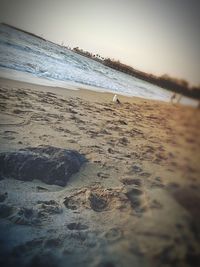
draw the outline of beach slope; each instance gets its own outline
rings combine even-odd
[[[63,150],[75,151],[86,160],[71,174],[66,184],[47,183],[45,179],[30,175],[28,182],[22,172],[19,180],[8,172],[0,177],[0,266],[85,266],[110,267],[131,266],[200,266],[199,246],[200,238],[199,218],[200,210],[200,111],[196,108],[155,101],[123,96],[119,97],[121,104],[112,103],[113,94],[82,90],[70,90],[36,85],[4,79],[0,79],[0,149],[1,155],[29,148]]]

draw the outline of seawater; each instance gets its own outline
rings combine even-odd
[[[34,77],[45,79],[53,82],[56,86],[64,87],[65,82],[73,82],[104,89],[104,91],[109,91],[130,96],[134,96],[165,101],[169,101],[172,93],[157,86],[149,83],[112,69],[98,62],[80,55],[66,48],[51,42],[43,40],[39,38],[1,24],[0,27],[0,73],[2,77],[5,72],[5,68],[12,76],[13,71],[18,71],[31,74]],[[185,103],[192,103],[190,99],[185,98]]]

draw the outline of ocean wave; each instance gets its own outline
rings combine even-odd
[[[115,70],[109,68],[98,62],[75,53],[65,48],[53,43],[36,37],[1,24],[0,29],[0,67],[21,71],[26,73],[30,73],[40,78],[46,78],[57,81],[71,81],[102,88],[123,94],[142,97],[162,100],[167,101],[170,97],[171,93],[159,87]]]

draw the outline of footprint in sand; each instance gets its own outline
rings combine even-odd
[[[108,148],[107,152],[108,150],[108,153],[113,154],[116,152],[111,148]]]
[[[142,168],[141,167],[137,165],[133,165],[132,168],[132,172],[137,173],[141,173],[142,172]]]
[[[33,208],[29,208],[21,207],[23,208],[18,208],[9,218],[9,220],[15,224],[24,225],[35,225],[39,223],[39,219],[37,211],[32,209]]]
[[[79,223],[73,222],[75,223],[71,223],[67,225],[67,228],[70,230],[87,230],[89,227],[87,225]]]
[[[50,214],[61,214],[63,210],[62,209],[57,202],[53,200],[48,200],[50,201],[38,201],[37,209],[38,209],[39,216],[43,216],[45,217]]]
[[[125,137],[119,139],[119,144],[124,145],[122,146],[127,146],[129,142],[129,140]]]
[[[140,173],[140,177],[141,176],[146,178],[151,176],[151,173],[147,172],[144,172]]]
[[[105,233],[105,237],[108,241],[113,242],[119,240],[122,236],[122,230],[121,230],[118,228],[112,228],[107,232]]]
[[[115,188],[104,188],[97,185],[92,186],[94,187],[88,188],[83,188],[80,190],[73,192],[73,194],[69,196],[65,197],[64,202],[63,202],[66,207],[67,208],[73,210],[77,210],[81,208],[90,209],[96,212],[102,212],[114,209],[119,209],[128,207],[127,206],[127,196],[121,191],[123,191],[123,187]]]
[[[59,207],[58,203],[52,200],[48,201],[38,201],[38,205],[37,205],[33,208],[19,207],[21,208],[14,208],[6,205],[0,206],[0,210],[1,218],[3,215],[3,218],[7,218],[12,222],[16,224],[23,225],[36,225],[40,224],[43,220],[48,218],[50,215],[54,215],[62,213],[62,209]]]
[[[64,204],[66,208],[73,210],[77,210],[78,208],[78,203],[71,197],[65,197],[65,199],[63,203]]]
[[[120,181],[125,185],[134,185],[139,187],[143,184],[142,183],[141,179],[136,179],[138,178],[134,179],[125,178]]]
[[[171,183],[167,184],[167,189],[172,190],[178,189],[180,186],[181,185],[175,182],[169,182]]]
[[[135,212],[139,213],[143,211],[141,199],[141,197],[143,193],[143,191],[139,189],[135,188],[131,189],[128,193],[127,191],[126,195],[128,198],[131,204],[131,205]]]
[[[103,173],[102,172],[98,172],[97,175],[99,177],[103,179],[105,179],[109,178],[109,174]]]
[[[105,199],[101,196],[95,193],[91,193],[89,197],[90,205],[93,210],[97,212],[99,212],[103,211],[107,208],[108,204],[107,200]]]
[[[156,177],[155,180],[149,185],[153,188],[163,188],[166,186],[162,183],[162,179],[160,177]]]
[[[16,138],[12,136],[4,136],[3,138],[7,140],[14,140]]]
[[[15,139],[15,135],[18,134],[17,132],[13,131],[6,130],[8,131],[4,131],[3,135],[4,133],[3,138],[9,140],[14,140]]]

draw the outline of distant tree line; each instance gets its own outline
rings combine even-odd
[[[187,81],[183,79],[179,79],[168,76],[170,75],[165,74],[159,77],[154,75],[139,71],[129,66],[124,64],[119,61],[116,61],[109,58],[108,58],[103,61],[103,64],[117,70],[133,76],[164,88],[166,89],[174,92],[180,94],[193,98],[198,99],[200,100],[200,85],[191,87]]]
[[[73,51],[82,55],[98,61],[100,62],[104,61],[105,58],[102,57],[98,54],[94,54],[87,51],[83,51],[85,50],[78,48],[80,47],[77,47],[73,48]]]

